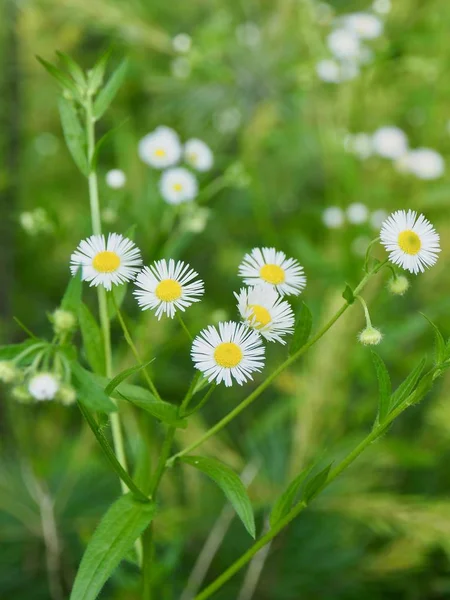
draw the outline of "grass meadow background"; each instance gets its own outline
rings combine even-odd
[[[35,0],[31,2],[3,0],[0,21],[0,333],[2,343],[22,340],[24,335],[11,318],[17,316],[39,335],[51,336],[47,314],[56,308],[69,279],[68,259],[80,240],[91,233],[87,187],[64,145],[57,109],[58,88],[34,57],[55,61],[55,50],[65,51],[88,69],[108,45],[114,44],[112,66],[125,54],[130,62],[127,80],[98,128],[97,136],[116,126],[98,161],[105,231],[125,232],[136,224],[135,239],[147,263],[163,256],[188,260],[206,282],[205,299],[186,313],[186,322],[193,333],[220,319],[237,317],[233,293],[241,286],[236,270],[245,252],[256,246],[274,246],[303,263],[309,282],[301,297],[312,310],[315,328],[339,307],[345,283],[356,284],[362,276],[361,246],[378,234],[367,222],[329,230],[321,221],[324,208],[362,202],[372,211],[410,208],[424,212],[441,234],[442,250],[437,266],[412,280],[406,296],[394,297],[386,291],[387,271],[373,280],[365,293],[374,323],[385,335],[379,350],[396,385],[433,345],[433,334],[421,311],[450,335],[449,220],[450,170],[433,182],[399,172],[391,162],[375,156],[362,160],[344,148],[345,135],[393,124],[406,132],[412,147],[428,146],[450,159],[450,35],[450,4],[445,0],[394,0],[381,36],[369,44],[375,55],[357,78],[337,85],[323,82],[316,75],[316,62],[329,56],[325,41],[334,15],[371,8],[369,2],[339,0],[326,5],[307,0],[193,0],[189,2],[153,0]],[[448,373],[420,405],[412,408],[272,544],[259,574],[240,572],[214,597],[220,600],[382,600],[438,600],[450,597],[450,398]],[[57,571],[68,591],[85,545],[102,514],[120,492],[118,478],[111,472],[76,406],[67,408],[53,403],[20,406],[2,387],[0,410],[0,599],[52,599],[49,582]],[[376,412],[377,384],[370,353],[355,337],[365,324],[361,306],[354,305],[313,350],[201,451],[221,458],[240,472],[250,466],[256,474],[249,488],[260,532],[271,506],[292,477],[308,463],[341,457],[369,432]],[[221,493],[198,473],[176,466],[162,481],[160,514],[156,522],[158,600],[179,599],[200,550],[225,505]],[[177,218],[158,195],[158,175],[137,158],[138,139],[161,124],[175,128],[183,140],[196,136],[207,142],[215,154],[214,170],[199,177],[203,210]],[[193,374],[189,348],[179,323],[140,312],[130,293],[123,305],[137,345],[151,366],[164,400],[179,402]],[[132,459],[144,454],[154,461],[163,434],[158,424],[129,405],[123,407],[123,419],[130,443],[127,451]],[[176,446],[185,445],[231,410],[265,374],[245,389],[219,387],[192,426],[177,433]],[[206,582],[221,574],[251,543],[241,523],[233,519],[208,570]],[[123,562],[100,595],[106,600],[139,599],[138,573],[132,563]],[[114,363],[117,371],[135,363],[113,322]],[[46,226],[33,235],[23,228],[23,212],[46,209]],[[117,167],[127,175],[126,187],[115,191],[105,184],[105,173]],[[266,375],[284,358],[286,348],[273,344],[268,349]],[[171,41],[179,32],[191,35],[193,45],[187,54],[176,53]],[[138,444],[138,431],[146,431],[150,447]],[[85,299],[95,309],[95,294],[89,289]],[[207,217],[205,229],[194,224]]]

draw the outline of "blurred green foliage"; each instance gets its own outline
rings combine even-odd
[[[418,311],[423,311],[445,332],[450,333],[450,281],[445,270],[449,255],[449,175],[430,183],[402,175],[380,157],[361,162],[342,148],[345,134],[392,124],[404,129],[414,146],[430,146],[449,157],[450,84],[446,75],[450,57],[450,4],[444,0],[397,0],[386,19],[384,35],[374,43],[375,59],[356,80],[332,87],[316,79],[315,63],[327,54],[324,41],[329,25],[318,21],[318,4],[308,0],[162,2],[89,0],[37,0],[27,3],[4,0],[0,31],[3,64],[0,137],[3,159],[0,168],[1,220],[12,224],[0,240],[2,257],[1,326],[4,342],[23,339],[11,316],[16,315],[41,336],[50,334],[46,313],[56,309],[68,279],[68,259],[79,240],[90,233],[87,187],[64,145],[58,115],[56,86],[35,59],[36,54],[53,61],[55,50],[65,51],[88,69],[109,44],[114,44],[113,63],[126,54],[130,63],[128,77],[98,132],[120,125],[104,146],[99,161],[102,208],[114,209],[116,220],[105,227],[123,233],[136,223],[136,240],[147,263],[161,256],[183,257],[200,273],[206,284],[205,300],[186,314],[190,329],[195,333],[221,315],[236,318],[233,292],[240,287],[236,269],[244,253],[254,246],[272,245],[301,260],[309,279],[303,297],[312,310],[315,327],[338,307],[345,283],[360,280],[363,259],[355,251],[355,239],[375,237],[366,223],[327,231],[320,218],[325,206],[364,202],[371,210],[411,208],[425,212],[442,236],[442,252],[435,268],[416,278],[404,298],[388,296],[382,274],[365,293],[374,323],[385,335],[380,350],[396,385],[432,345],[432,330]],[[450,436],[449,375],[422,404],[412,409],[273,543],[253,595],[259,600],[444,599],[450,596],[450,516],[448,460]],[[21,406],[2,392],[0,506],[0,598],[65,598],[78,563],[96,522],[119,493],[119,486],[76,409],[53,405]],[[363,312],[356,304],[319,344],[202,452],[221,457],[238,470],[255,463],[259,470],[249,489],[261,530],[271,505],[290,479],[312,460],[338,459],[369,431],[376,413],[376,380],[369,351],[356,343],[356,334],[363,326]],[[163,481],[161,514],[156,521],[158,600],[179,599],[196,559],[223,506],[223,496],[201,475],[177,465]],[[138,139],[162,123],[176,129],[183,139],[198,136],[215,151],[215,171],[200,178],[204,190],[221,182],[208,204],[211,211],[205,231],[190,234],[178,226],[167,242],[170,214],[156,192],[157,175],[137,159]],[[164,399],[178,403],[193,374],[187,344],[177,323],[140,313],[129,293],[124,306],[137,344],[154,371]],[[131,458],[145,470],[163,436],[159,426],[129,406],[122,407]],[[176,444],[183,446],[236,405],[245,391],[218,389],[194,426],[178,434]],[[233,521],[208,572],[207,581],[222,572],[251,542],[241,523]],[[100,596],[120,600],[139,598],[137,568],[125,561]],[[20,225],[20,214],[44,207],[52,226],[32,237]],[[134,364],[114,323],[115,366],[118,370]],[[215,596],[219,600],[238,598],[245,576],[242,571]],[[115,167],[127,174],[126,188],[114,191],[104,184],[105,173]],[[192,36],[192,50],[178,57],[170,40],[182,31]],[[366,3],[337,0],[332,5],[337,14],[370,8]],[[259,31],[258,43],[246,43],[238,29],[250,23]],[[283,359],[285,349],[270,346],[266,371]],[[138,444],[137,431],[147,432],[150,448]],[[236,168],[246,174],[245,182],[232,180]]]

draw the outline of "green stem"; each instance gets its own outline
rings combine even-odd
[[[366,322],[366,327],[371,329],[372,325],[371,320],[368,308],[366,303],[364,299],[359,295],[355,296],[361,304],[363,308]]]
[[[142,600],[151,600],[152,595],[151,574],[151,569],[153,558],[153,528],[150,523],[142,535],[143,555],[142,564],[141,566],[143,579],[142,584]]]
[[[193,339],[193,338],[182,317],[179,311],[177,311],[177,316],[180,323],[183,329],[187,335],[190,341],[191,343]]]
[[[176,430],[176,426],[169,426],[167,430],[157,465],[153,478],[151,486],[151,497],[154,498],[158,489],[161,480],[163,475],[166,468],[166,462],[170,452],[175,434]]]

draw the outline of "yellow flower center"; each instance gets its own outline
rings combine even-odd
[[[217,364],[222,367],[226,368],[230,368],[235,367],[241,362],[243,355],[241,348],[236,344],[232,342],[223,342],[217,346],[214,352],[214,358]]]
[[[165,150],[161,148],[157,148],[154,153],[155,155],[156,156],[162,158],[166,156],[166,152]]]
[[[172,302],[177,300],[181,297],[182,293],[182,287],[177,281],[170,279],[165,279],[160,282],[157,286],[155,290],[155,294],[159,300],[166,302]]]
[[[114,252],[108,251],[102,251],[94,256],[92,265],[94,269],[98,272],[103,273],[110,273],[116,271],[120,265],[120,259],[118,255]]]
[[[188,155],[189,160],[193,163],[195,164],[196,163],[198,158],[198,154],[195,152],[190,152]]]
[[[271,315],[267,309],[260,305],[248,305],[252,310],[251,316],[253,326],[259,329],[265,326],[271,322]]]
[[[183,187],[182,184],[178,183],[174,183],[172,187],[173,187],[173,190],[178,192],[182,191]]]
[[[285,273],[283,269],[279,266],[274,264],[267,264],[260,268],[260,275],[262,279],[271,284],[275,285],[283,283],[285,280]]]
[[[405,230],[400,233],[398,237],[398,243],[402,251],[410,255],[416,255],[420,251],[422,244],[420,238],[414,231],[410,230]]]

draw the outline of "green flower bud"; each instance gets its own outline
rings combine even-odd
[[[13,383],[17,381],[21,378],[21,374],[20,370],[16,367],[14,363],[10,361],[0,361],[0,381],[8,384]]]
[[[55,333],[59,335],[66,333],[74,329],[76,325],[76,316],[72,312],[61,309],[56,309],[53,313],[51,317]]]
[[[405,276],[401,275],[394,278],[394,277],[390,279],[387,286],[390,293],[397,295],[402,295],[409,289],[410,285],[409,280]]]
[[[21,385],[23,386],[15,386],[12,390],[12,395],[14,399],[23,404],[29,404],[33,402],[34,401],[32,397],[29,393],[26,387],[26,386]]]
[[[381,332],[377,329],[371,326],[367,326],[363,331],[362,330],[358,336],[359,341],[364,345],[378,345],[381,341],[383,337]]]
[[[63,405],[68,406],[76,402],[76,391],[71,385],[67,384],[63,384],[59,389],[57,394],[57,398]]]

